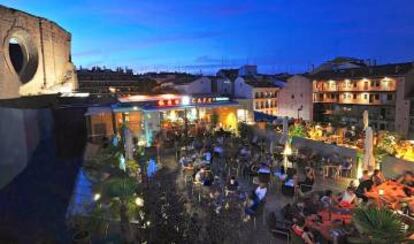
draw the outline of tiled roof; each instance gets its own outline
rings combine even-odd
[[[357,68],[342,69],[325,71],[321,71],[311,75],[309,75],[309,78],[314,79],[329,79],[354,78],[375,77],[396,76],[400,76],[405,74],[413,70],[414,66],[410,61],[406,63],[400,63],[380,65]]]

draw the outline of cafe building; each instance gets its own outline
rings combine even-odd
[[[171,131],[180,129],[186,133],[190,133],[200,129],[217,129],[221,128],[226,131],[237,132],[237,126],[239,122],[245,122],[247,115],[252,111],[246,111],[236,102],[226,97],[207,95],[201,95],[193,96],[169,94],[150,96],[138,95],[119,98],[117,103],[109,106],[89,107],[86,114],[87,118],[88,135],[90,140],[97,141],[107,138],[111,138],[114,134],[119,134],[121,128],[125,124],[132,132],[134,137],[141,143],[150,146],[154,139],[154,136],[160,132]]]

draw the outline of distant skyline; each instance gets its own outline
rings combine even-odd
[[[414,61],[414,0],[404,0],[383,1],[375,0],[355,0],[339,1],[317,0],[308,1],[292,0],[271,0],[249,1],[213,0],[206,1],[182,0],[175,1],[163,0],[140,1],[134,0],[75,0],[69,1],[47,0],[3,0],[0,4],[41,16],[56,22],[72,34],[72,59],[77,66],[89,67],[97,65],[112,68],[128,66],[136,72],[157,71],[179,71],[213,73],[221,68],[239,67],[244,64],[257,64],[260,72],[268,73],[285,72],[294,73],[308,71],[311,67],[338,56],[344,56],[365,59],[376,59],[378,63]]]

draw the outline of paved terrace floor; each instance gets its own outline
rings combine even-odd
[[[270,231],[265,221],[260,216],[256,222],[256,226],[255,228],[252,222],[246,223],[246,228],[254,228],[253,234],[249,233],[242,237],[243,241],[242,243],[257,244],[283,243],[287,243],[285,238],[274,236]],[[284,206],[289,203],[292,203],[296,200],[292,197],[288,197],[283,195],[276,185],[272,185],[267,194],[265,208],[263,216],[266,216],[272,212],[280,210]],[[317,176],[314,188],[316,191],[329,189],[335,192],[343,191],[352,179],[346,178],[333,179],[329,178],[323,179],[323,176]],[[164,151],[161,161],[162,167],[166,167],[175,172],[180,166],[176,161],[174,152]],[[244,191],[249,191],[254,189],[254,185],[248,180],[241,177],[236,178]],[[178,189],[183,190],[184,181],[182,175],[177,175],[177,179]],[[299,176],[303,178],[303,175]]]

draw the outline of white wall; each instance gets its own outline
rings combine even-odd
[[[295,75],[287,80],[286,86],[279,91],[278,96],[278,116],[286,116],[294,118],[297,118],[298,114],[298,108],[303,107],[302,111],[299,112],[299,116],[303,119],[308,121],[313,119],[313,112],[312,89],[312,82],[307,78],[303,76]]]
[[[203,77],[199,78],[190,83],[182,85],[177,85],[176,84],[175,89],[185,94],[201,94],[210,93],[212,92],[211,87],[211,80],[207,77]]]
[[[253,98],[253,91],[252,93],[253,88],[250,85],[246,84],[244,78],[240,77],[238,77],[235,81],[234,89],[235,89],[234,93],[235,97],[240,98]]]

